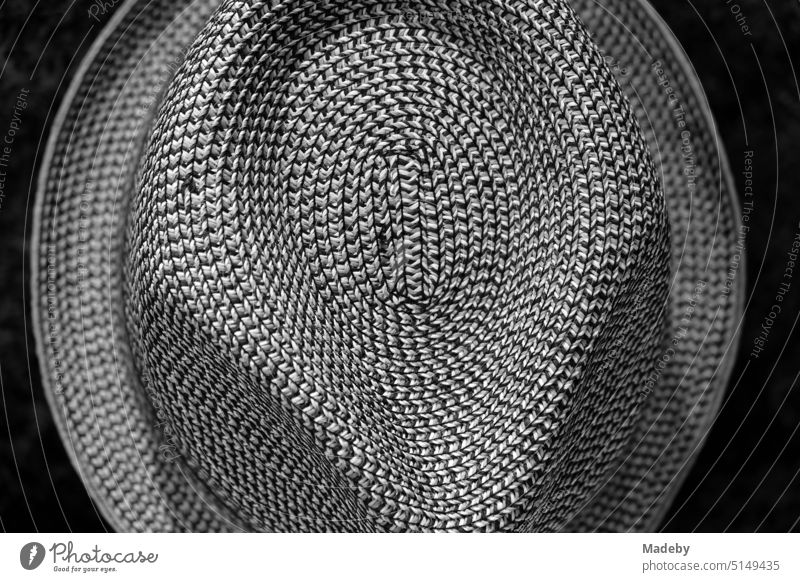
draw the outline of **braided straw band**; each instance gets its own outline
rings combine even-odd
[[[720,165],[701,94],[650,15],[639,2],[615,2],[613,15],[586,1],[582,15],[605,47],[602,55],[565,4],[475,2],[226,4],[215,14],[216,2],[128,1],[109,24],[71,88],[48,150],[38,207],[37,331],[44,373],[67,446],[103,512],[118,529],[191,530],[261,529],[296,530],[647,528],[711,414],[726,373],[715,373],[731,336],[732,299],[710,291],[649,395],[644,390],[680,318],[709,238],[709,290],[720,289],[736,216],[719,192]],[[686,196],[668,104],[643,59],[622,84],[647,137],[646,145],[605,60],[642,58],[617,30],[645,31],[633,45],[660,55],[690,104],[700,183],[693,202]],[[664,183],[672,226],[673,278],[668,311],[664,310],[670,249],[660,183]],[[687,221],[694,202],[706,209]],[[660,163],[654,174],[647,147]]]

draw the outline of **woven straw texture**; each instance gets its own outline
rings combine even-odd
[[[704,98],[663,29],[641,2],[302,2],[131,2],[122,7],[87,60],[60,113],[41,183],[35,278],[40,356],[66,444],[103,513],[118,529],[330,531],[641,529],[652,527],[711,418],[727,374],[724,363],[737,308],[734,294],[724,293],[736,218]],[[651,66],[658,60],[686,113],[687,126],[677,126],[670,97]]]
[[[730,169],[697,76],[671,33],[646,2],[623,0],[573,0],[570,4],[590,26],[593,37],[616,72],[647,139],[664,189],[671,223],[672,259],[666,340],[643,388],[648,394],[638,413],[637,425],[620,469],[610,476],[608,483],[584,503],[567,529],[615,531],[653,529],[667,509],[701,444],[724,394],[738,346],[737,327],[741,318],[743,268],[732,272],[739,221],[739,213]]]

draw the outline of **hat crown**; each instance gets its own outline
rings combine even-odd
[[[183,457],[226,507],[256,529],[442,529],[557,526],[615,465],[661,342],[669,252],[663,196],[639,128],[605,62],[577,19],[562,2],[459,2],[227,2],[197,37],[164,97],[143,155],[129,215],[125,266],[127,325],[152,403],[162,413]]]

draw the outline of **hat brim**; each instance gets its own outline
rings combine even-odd
[[[670,290],[670,324],[662,354],[663,369],[657,364],[653,374],[658,381],[644,405],[626,458],[601,490],[586,502],[587,511],[575,515],[571,529],[652,531],[658,527],[690,470],[715,419],[731,375],[738,348],[744,290],[744,257],[737,243],[742,226],[732,172],[700,80],[674,34],[647,0],[576,0],[572,2],[591,30],[593,19],[598,29],[596,39],[602,48],[605,44],[616,68],[629,67],[631,62],[640,63],[621,84],[643,129],[662,180],[671,224],[673,256],[673,277]],[[629,35],[628,49],[613,51],[620,46],[611,39],[620,34]]]
[[[34,329],[45,390],[57,425],[73,463],[102,514],[116,530],[241,530],[247,527],[228,512],[178,454],[166,425],[147,396],[147,379],[139,377],[125,332],[120,261],[127,196],[134,180],[139,153],[161,94],[188,46],[218,3],[206,0],[159,1],[128,0],[115,13],[84,58],[56,116],[43,161],[34,216],[32,275]],[[663,365],[654,368],[653,384],[637,415],[630,445],[612,474],[563,528],[573,530],[651,530],[657,527],[705,438],[727,384],[736,350],[743,268],[735,255],[740,222],[731,173],[705,96],[696,75],[676,39],[646,0],[569,0],[621,76],[620,81],[646,137],[663,184],[671,225],[673,265]],[[684,151],[695,152],[691,172]],[[674,115],[677,105],[682,108],[682,124]]]

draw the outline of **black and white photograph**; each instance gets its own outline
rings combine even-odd
[[[534,577],[503,558],[503,543],[554,557],[569,544],[607,544],[621,570],[562,557],[562,577],[594,572],[601,579],[800,579],[800,559],[794,564],[800,521],[800,85],[800,1],[791,0],[0,0],[0,543],[0,576],[10,581],[58,575],[172,579],[168,554],[220,545],[184,572],[225,572],[244,545],[287,557],[306,544],[351,565],[346,548],[357,539],[379,552],[424,552],[444,564],[453,551],[469,556],[451,580]],[[390,573],[407,580],[427,558]],[[442,579],[432,562],[419,579]],[[310,563],[297,579],[325,574]],[[217,537],[238,531],[279,536]],[[153,537],[202,531],[210,536]]]

